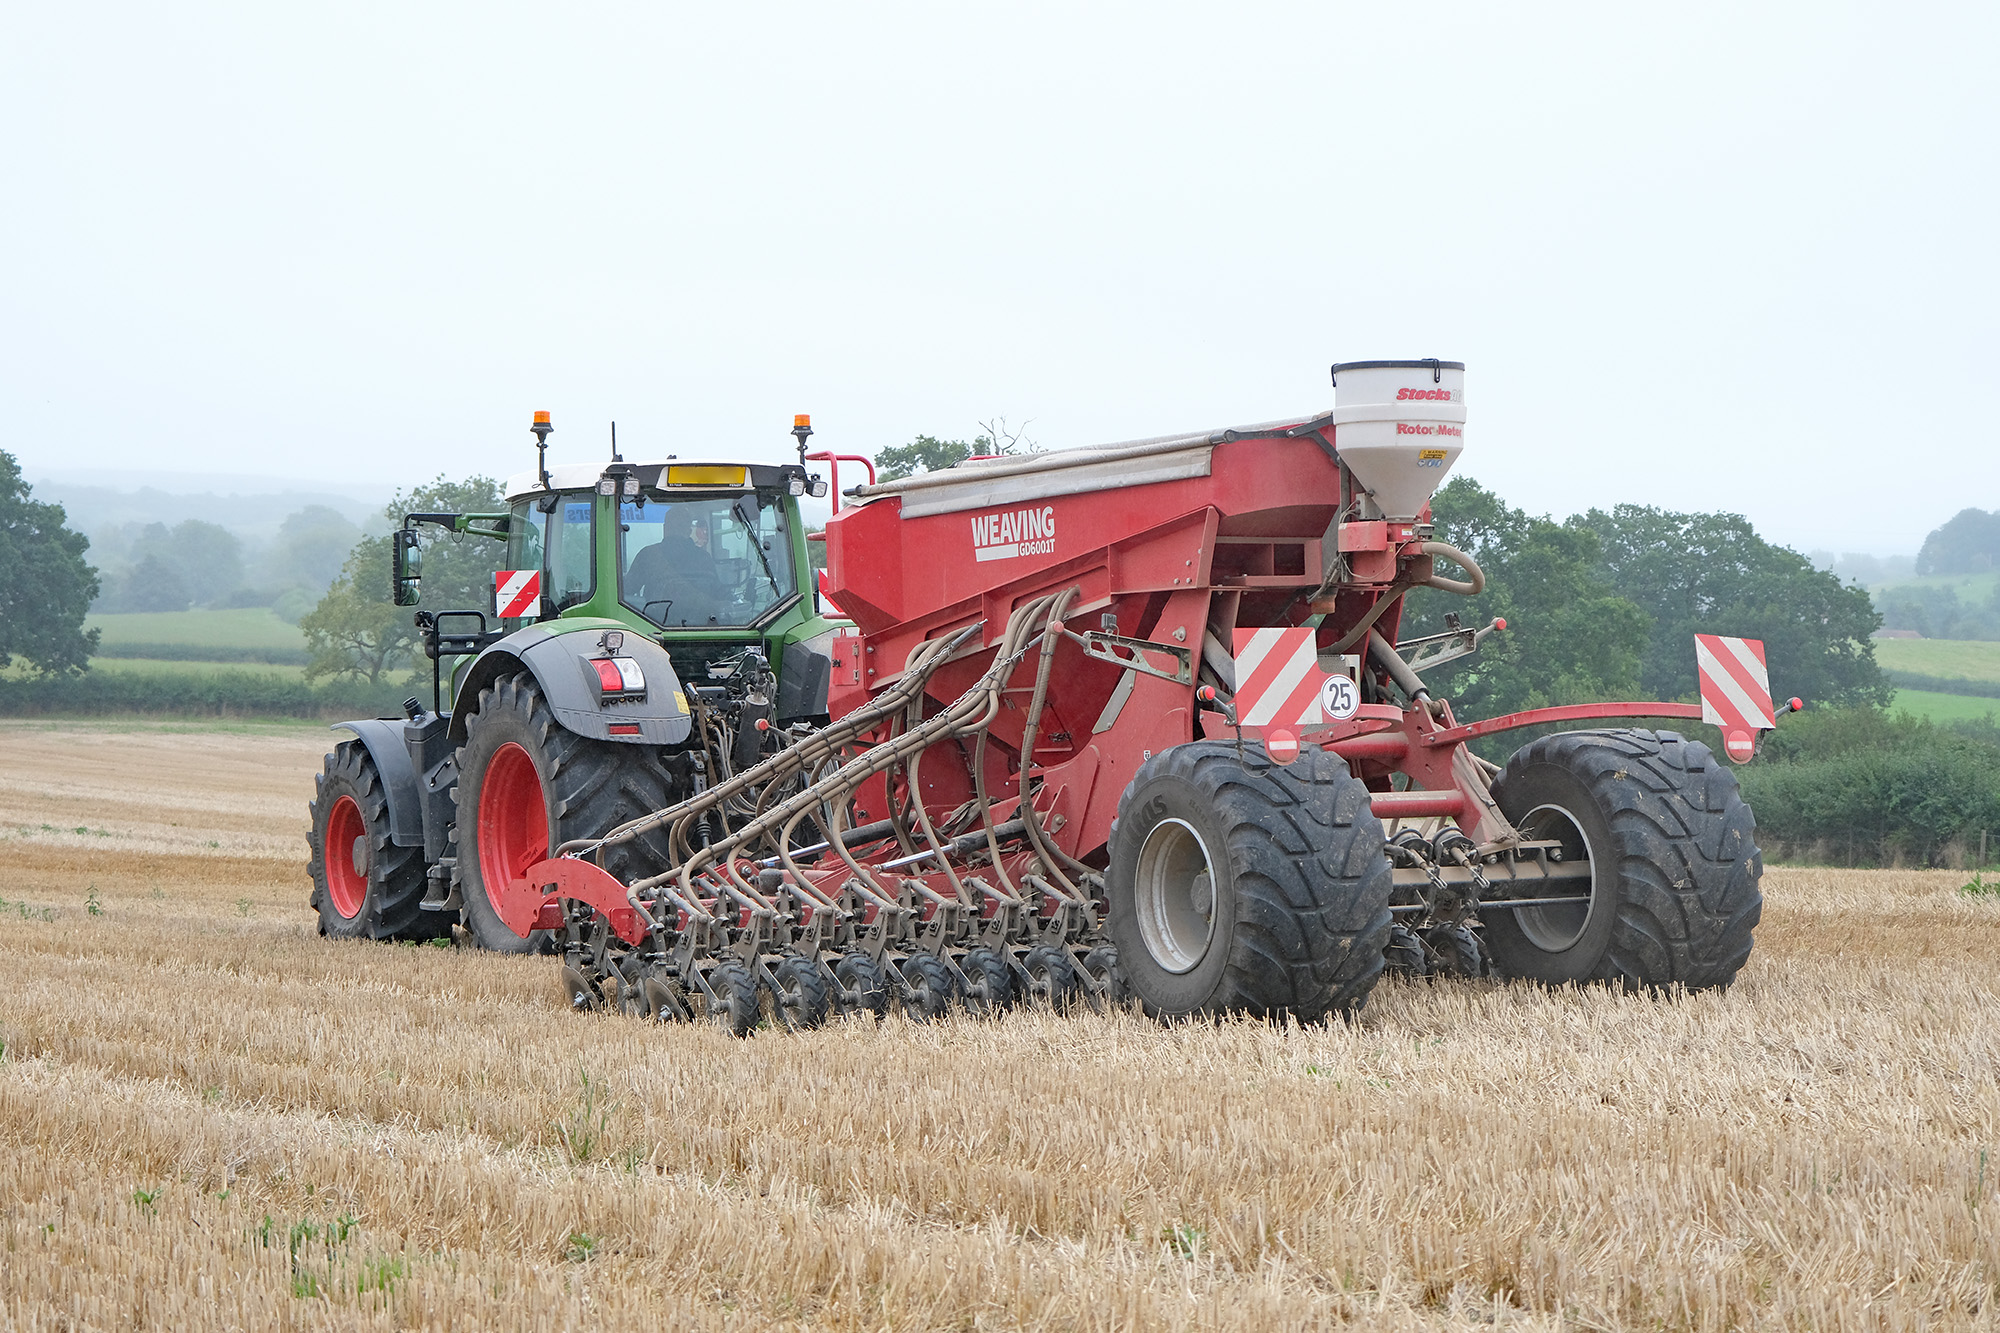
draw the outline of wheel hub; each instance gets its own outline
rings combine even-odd
[[[1153,960],[1166,971],[1180,975],[1196,968],[1207,954],[1213,936],[1215,908],[1214,863],[1200,834],[1186,821],[1170,817],[1149,830],[1137,857],[1134,887],[1135,910],[1141,938]]]
[[[1592,866],[1590,897],[1588,902],[1516,909],[1515,918],[1520,930],[1537,947],[1552,954],[1570,948],[1582,937],[1599,902],[1597,864],[1589,839],[1577,818],[1566,809],[1554,804],[1544,804],[1532,810],[1516,824],[1524,836],[1533,840],[1557,841],[1561,846],[1560,862],[1571,862],[1582,859]]]
[[[351,795],[341,795],[329,814],[325,837],[325,870],[328,894],[337,913],[345,920],[354,920],[363,909],[368,889],[368,849],[365,824],[357,802]],[[346,849],[344,858],[338,849]]]
[[[548,855],[550,843],[547,804],[533,758],[520,744],[510,742],[499,747],[489,761],[480,788],[477,817],[480,871],[484,889],[497,917],[503,921],[495,894]]]

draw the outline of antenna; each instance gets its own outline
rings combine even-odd
[[[615,420],[610,423],[611,453],[613,463],[622,461],[619,455],[616,437],[616,425]]]

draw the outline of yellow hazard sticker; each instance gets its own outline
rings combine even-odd
[[[1423,460],[1443,460],[1446,456],[1446,451],[1441,449],[1422,449],[1419,456]]]
[[[676,706],[679,711],[684,713],[689,711],[687,701],[684,693],[678,690],[674,692],[674,698]]]

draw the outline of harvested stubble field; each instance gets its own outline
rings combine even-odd
[[[552,963],[408,946],[334,946],[316,938],[305,904],[303,824],[324,731],[0,724],[0,947],[8,959],[0,1033],[0,1328],[896,1328],[1441,1327],[1497,1322],[1524,1328],[1985,1327],[2000,1319],[2000,1027],[1995,1018],[2000,902],[1964,899],[1948,874],[1773,870],[1757,953],[1732,992],[1669,1000],[1491,984],[1384,985],[1358,1024],[1308,1032],[1236,1023],[1165,1030],[1128,1016],[838,1025],[814,1034],[748,1039],[563,1011]]]

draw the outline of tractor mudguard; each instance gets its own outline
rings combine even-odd
[[[624,638],[616,656],[636,662],[644,678],[643,694],[604,696],[594,661],[611,657],[601,646],[602,633],[595,626],[556,635],[536,626],[525,627],[490,645],[467,668],[455,694],[466,706],[454,706],[450,735],[456,743],[465,739],[465,715],[481,690],[500,676],[525,669],[533,675],[560,726],[576,734],[605,741],[660,746],[682,745],[692,733],[692,717],[667,650],[626,627],[608,624],[602,628],[619,630]]]
[[[348,721],[333,724],[329,730],[353,732],[372,760],[381,778],[388,808],[391,843],[398,846],[423,846],[425,841],[419,777],[404,738],[405,721],[399,718]]]
[[[815,650],[805,641],[795,641],[785,647],[780,664],[780,679],[775,716],[779,723],[827,716],[832,664],[830,657]]]

